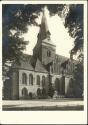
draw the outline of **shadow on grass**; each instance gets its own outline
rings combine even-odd
[[[43,111],[41,110],[46,111],[55,111],[59,110],[62,111],[60,110],[65,111],[71,111],[69,110],[79,111],[84,110],[84,106],[82,105],[79,105],[75,106],[66,106],[62,107],[54,106],[47,106],[33,107],[17,107],[11,106],[13,107],[9,106],[11,107],[3,106],[2,110],[5,111]]]

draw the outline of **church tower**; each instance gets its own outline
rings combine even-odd
[[[39,59],[42,63],[42,64],[46,65],[53,61],[55,59],[55,55],[56,47],[51,40],[50,35],[51,35],[47,24],[47,20],[45,15],[45,11],[43,9],[43,13],[41,23],[40,30],[37,37],[38,37],[37,43],[33,50],[33,55],[35,58],[39,58]]]

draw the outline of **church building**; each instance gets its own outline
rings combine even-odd
[[[37,42],[33,50],[33,55],[30,55],[24,54],[22,60],[20,60],[20,64],[13,64],[11,68],[10,75],[10,79],[6,80],[4,84],[4,96],[5,98],[14,99],[21,99],[40,98],[44,97],[48,98],[50,95],[50,90],[52,94],[53,92],[52,97],[53,97],[56,91],[58,97],[65,97],[71,90],[71,85],[73,82],[72,74],[73,74],[74,69],[75,65],[75,61],[73,59],[71,55],[70,58],[69,58],[59,55],[56,54],[56,44],[55,46],[54,41],[51,40],[51,34],[48,27],[47,22],[47,21],[44,11],[43,14],[41,22],[40,30],[37,37]]]

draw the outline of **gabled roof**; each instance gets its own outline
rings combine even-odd
[[[28,62],[24,62],[24,60],[21,64],[21,69],[32,70],[33,72],[34,69],[32,65]]]
[[[24,54],[20,60],[20,63],[14,63],[12,66],[12,68],[16,68],[28,70],[34,70],[33,66],[30,64],[30,61],[32,57],[31,55]]]
[[[30,63],[23,61],[21,61],[20,64],[16,64],[16,63],[11,67],[14,68],[22,69],[29,70],[34,70],[34,69]]]
[[[48,72],[42,64],[38,58],[37,58],[35,67],[35,71],[43,72],[47,73],[45,72]]]

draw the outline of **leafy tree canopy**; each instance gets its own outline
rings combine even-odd
[[[3,22],[3,39],[2,37],[3,41],[3,63],[9,60],[11,61],[14,60],[18,60],[20,55],[22,55],[22,51],[24,50],[26,45],[27,45],[28,41],[23,41],[25,40],[21,37],[20,36],[24,33],[28,31],[27,26],[32,24],[36,25],[35,19],[39,16],[37,14],[41,11],[42,5],[17,5],[19,4],[15,5],[11,5],[11,4],[9,5],[5,4],[7,5],[3,5],[3,9],[2,13],[3,17],[2,16]],[[12,30],[16,32],[13,34]]]

